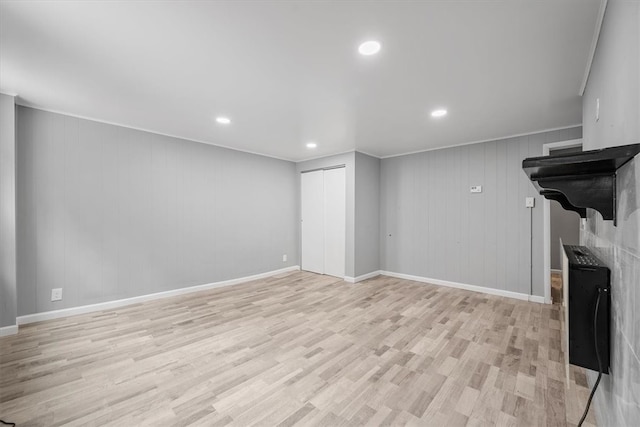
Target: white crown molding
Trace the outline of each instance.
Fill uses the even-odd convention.
[[[182,140],[192,142],[204,144],[239,152],[266,157],[289,162],[296,163],[296,160],[271,155],[237,148],[191,138],[164,133],[144,128],[137,127],[124,124],[75,114],[63,111],[46,108],[17,99],[16,105],[71,117],[95,122],[144,132],[148,133]]]
[[[583,96],[586,88],[597,46],[607,5],[608,0],[601,0],[600,4],[600,8],[596,20],[596,24],[591,46],[582,82],[579,92],[579,96]]]
[[[534,135],[547,132],[569,129],[582,126],[582,123],[572,125],[535,131],[524,133],[516,134],[481,140],[440,147],[436,147],[399,154],[384,156],[379,158],[384,159],[398,157],[432,151],[441,150],[458,147],[489,142],[499,141],[512,138]]]

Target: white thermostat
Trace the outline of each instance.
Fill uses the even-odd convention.
[[[470,188],[470,192],[473,193],[481,193],[482,191],[482,186],[471,186]]]

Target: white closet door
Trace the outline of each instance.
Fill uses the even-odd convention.
[[[301,176],[301,214],[302,218],[301,267],[303,270],[324,274],[324,249],[325,245],[324,238],[324,174],[322,170],[317,171],[304,173]]]
[[[346,197],[345,168],[337,168],[324,171],[324,270],[324,274],[343,278],[345,275],[345,248],[346,226]]]

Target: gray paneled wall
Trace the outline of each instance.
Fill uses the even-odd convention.
[[[0,328],[16,325],[16,199],[16,157],[15,134],[15,104],[13,96],[0,94]]]
[[[383,159],[381,165],[381,195],[380,224],[381,270],[528,294],[532,284],[534,296],[544,295],[543,282],[542,211],[541,198],[522,170],[521,163],[524,158],[542,154],[542,145],[546,143],[581,138],[581,127],[574,128]],[[537,203],[532,212],[524,206],[526,196],[537,198]],[[469,193],[472,185],[482,185],[482,193]]]
[[[355,277],[378,271],[380,269],[379,262],[379,229],[380,223],[379,219],[380,205],[380,159],[362,153],[356,152],[355,157]]]
[[[640,419],[640,155],[619,170],[617,180],[617,228],[609,221],[603,221],[598,213],[588,209],[587,228],[581,231],[581,242],[592,249],[610,268],[612,276],[611,374],[604,376],[594,400],[599,425],[614,426],[637,426]],[[589,150],[640,142],[640,1],[609,0],[583,100],[584,149]],[[600,119],[595,121],[596,99],[600,99]],[[592,385],[595,380],[596,374],[592,372],[589,378]]]
[[[119,299],[257,274],[298,264],[296,175],[294,163],[32,109],[18,107],[18,314],[22,315]],[[63,301],[50,302],[51,288],[63,287]],[[288,254],[288,262],[282,262],[282,254]]]

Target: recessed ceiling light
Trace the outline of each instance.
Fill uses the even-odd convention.
[[[231,122],[231,120],[227,117],[220,116],[216,118],[216,122],[220,124],[230,124]]]
[[[317,144],[314,142],[310,142],[306,144],[306,147],[312,149],[317,147]]]
[[[431,112],[431,116],[436,118],[445,116],[446,114],[447,116],[447,110],[445,109],[438,109]]]
[[[381,48],[381,46],[379,42],[375,41],[367,41],[359,45],[358,50],[360,54],[367,56],[373,55],[379,52]]]

